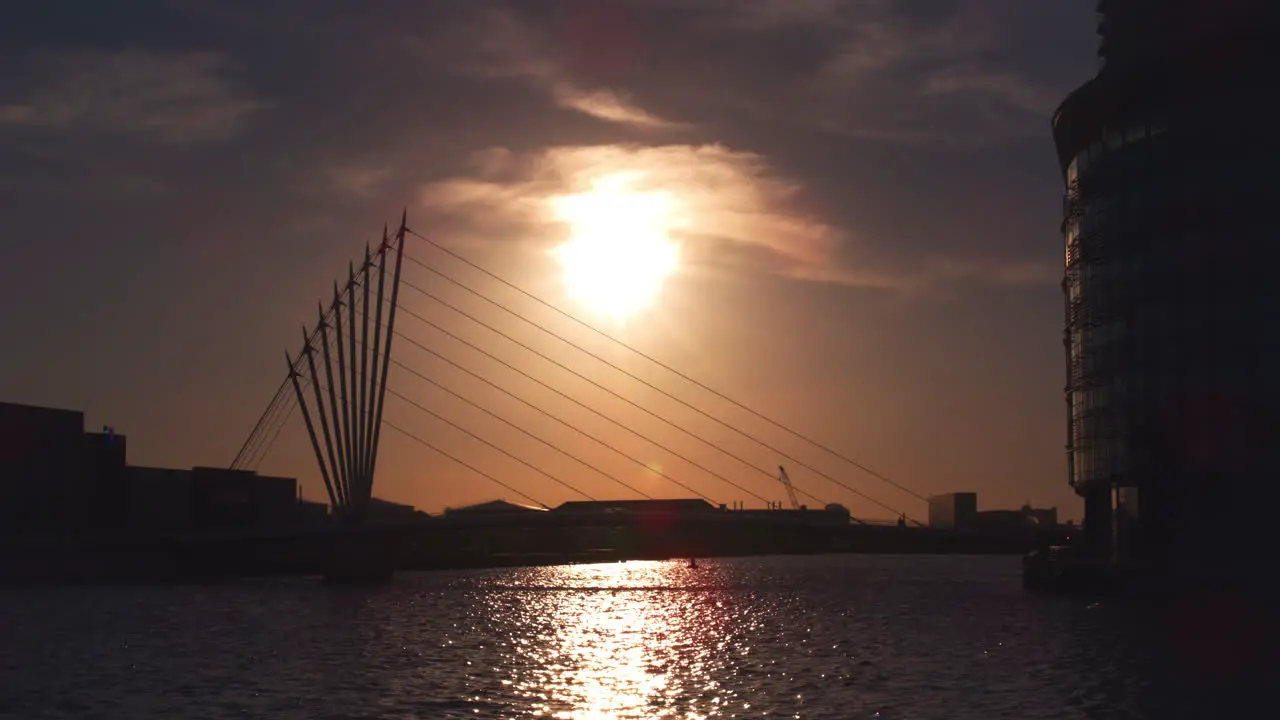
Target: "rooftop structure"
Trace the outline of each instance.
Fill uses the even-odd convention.
[[[471,515],[485,515],[536,512],[546,512],[545,508],[537,507],[509,502],[505,500],[494,500],[457,508],[446,508],[444,516]]]
[[[555,508],[552,512],[561,513],[625,513],[629,514],[656,513],[676,515],[683,515],[719,512],[716,507],[702,499],[654,499],[647,500],[568,501]]]

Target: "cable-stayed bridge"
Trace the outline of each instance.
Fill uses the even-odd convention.
[[[230,466],[234,469],[256,469],[268,455],[290,417],[300,409],[332,509],[341,518],[359,519],[372,494],[382,427],[386,427],[459,464],[497,489],[540,507],[552,506],[513,479],[496,477],[466,461],[441,438],[425,438],[384,414],[385,395],[393,395],[405,409],[431,418],[525,464],[526,469],[556,483],[571,499],[697,497],[719,505],[746,500],[772,507],[799,496],[820,508],[834,501],[849,506],[854,518],[886,516],[919,525],[918,514],[902,507],[923,508],[926,498],[903,484],[626,343],[407,226],[407,217],[357,264],[353,263],[295,352],[287,353],[287,375]],[[523,422],[504,416],[458,384],[424,372],[411,355],[449,366],[456,376],[464,376],[538,414],[540,418],[634,465],[666,485],[628,482]],[[481,411],[492,425],[503,425],[549,447],[574,464],[600,498],[588,492],[582,483],[545,469],[494,440],[485,428],[470,428],[424,401],[421,389],[386,384],[392,364],[404,375]],[[651,380],[534,316],[530,309],[549,311],[569,325],[597,336],[666,377],[666,382]],[[668,471],[603,437],[602,427],[648,446],[647,456],[668,459],[686,470]],[[593,418],[589,425],[571,420],[530,396],[535,387]],[[456,330],[428,317],[428,304],[444,310],[478,333]],[[619,406],[663,429],[663,438],[608,410]],[[811,453],[785,448],[752,425],[801,442]],[[445,290],[463,293],[490,310],[486,315],[466,309]],[[754,446],[778,459],[767,466],[747,458],[741,448]],[[691,419],[716,427],[736,440],[732,445],[699,429]],[[513,320],[534,332],[521,335],[502,329],[500,320]],[[738,419],[714,410],[710,401],[735,409]],[[790,466],[799,479],[779,478],[779,465]],[[655,407],[654,396],[683,413]],[[823,470],[821,456],[844,470]],[[557,359],[566,349],[579,363]],[[524,302],[502,300],[495,288]],[[668,437],[681,437],[680,449]],[[723,469],[727,459],[737,470]]]
[[[375,249],[367,245],[361,262],[351,264],[312,324],[304,326],[301,348],[286,354],[286,376],[233,461],[232,469],[257,470],[294,414],[301,416],[336,525],[353,531],[368,528],[383,427],[403,436],[428,453],[435,453],[489,486],[475,500],[499,494],[545,510],[568,501],[616,502],[619,508],[663,506],[629,501],[695,501],[691,507],[722,511],[705,515],[699,531],[708,538],[730,534],[719,522],[747,503],[781,511],[771,518],[833,517],[833,510],[847,508],[840,525],[901,532],[925,528],[918,518],[927,501],[923,495],[835,449],[611,335],[408,226],[407,212],[394,232],[385,229]],[[463,438],[520,470],[506,474],[484,469],[474,453],[457,447]],[[573,524],[574,512],[503,521],[527,527]],[[344,543],[350,563],[367,569],[369,556],[384,550]],[[509,441],[513,431],[560,460],[555,465]],[[468,422],[431,396],[468,406],[482,422]],[[416,433],[410,415],[433,422],[440,433]],[[570,334],[595,338],[613,351],[605,354]],[[640,482],[613,468],[630,465],[639,470]],[[801,496],[822,512],[800,513]],[[397,413],[387,414],[387,395],[396,398]],[[498,410],[493,398],[501,398],[508,410]]]
[[[906,507],[923,509],[927,501],[918,492],[735,398],[628,344],[410,227],[404,214],[326,292],[313,320],[303,325],[301,346],[286,351],[283,380],[228,468],[163,469],[127,465],[123,436],[84,433],[81,412],[12,405],[8,415],[47,429],[48,465],[36,469],[97,493],[58,518],[28,524],[16,544],[0,545],[0,581],[142,581],[319,574],[341,581],[385,580],[399,569],[432,569],[608,560],[822,552],[1025,553],[1046,538],[1031,524],[994,536],[927,528]],[[293,419],[302,428],[326,497],[323,506],[301,500],[294,477],[267,477],[255,473]],[[390,465],[400,475],[413,468],[416,495],[438,493],[431,503],[506,499],[429,516],[375,499]],[[395,436],[398,443],[384,450],[383,439]]]

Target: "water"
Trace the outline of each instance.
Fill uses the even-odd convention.
[[[1026,595],[1019,586],[1017,558],[823,556],[702,561],[696,569],[675,561],[403,575],[387,588],[333,588],[308,580],[253,581],[202,587],[0,588],[0,718],[590,718],[726,717],[863,718],[1218,718],[1247,708],[1249,716],[1274,716],[1265,693],[1246,694],[1245,676],[1269,671],[1273,689],[1280,684],[1274,669],[1229,664],[1239,648],[1204,645],[1182,653],[1153,610]]]

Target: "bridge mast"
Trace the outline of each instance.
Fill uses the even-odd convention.
[[[407,225],[407,209],[402,214],[402,221],[396,236],[397,250],[386,336],[386,344],[383,354],[382,372],[379,386],[376,393],[376,411],[372,421],[373,431],[372,441],[369,447],[370,453],[370,460],[367,474],[369,483],[366,495],[371,495],[372,479],[376,465],[384,403],[396,313],[398,305],[398,293],[400,282],[405,241],[408,230]]]
[[[364,261],[358,274],[350,262],[346,289],[341,292],[335,282],[331,318],[321,310],[315,331],[304,330],[304,348],[297,362],[286,353],[289,373],[285,383],[292,383],[333,512],[349,522],[361,522],[371,497],[389,369],[407,225],[407,210],[393,239],[388,237],[386,227],[376,254],[366,244]],[[388,273],[388,252],[396,249],[384,340],[383,309]],[[315,356],[315,341],[319,339],[326,386],[322,387]],[[308,404],[301,384],[308,378],[312,386],[314,406]],[[377,264],[377,302],[371,302],[371,274]],[[356,310],[358,288],[364,294],[358,326]],[[335,374],[329,330],[334,332],[337,370]],[[373,343],[369,342],[370,324],[373,328]],[[320,432],[315,427],[318,416]]]

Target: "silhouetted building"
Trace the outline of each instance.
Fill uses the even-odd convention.
[[[929,517],[929,526],[934,529],[955,530],[967,529],[977,511],[977,494],[973,492],[959,492],[932,496],[928,499]]]
[[[976,512],[967,522],[964,529],[976,533],[999,535],[1025,533],[1036,529],[1038,525],[1031,516],[1021,510],[997,509]]]
[[[310,501],[300,498],[298,502],[298,524],[305,527],[312,527],[321,526],[327,523],[330,518],[330,513],[328,503]]]
[[[443,514],[447,517],[483,515],[495,515],[516,514],[534,512],[547,512],[544,508],[536,507],[514,503],[503,500],[494,500],[487,502],[479,503],[459,508],[447,508]]]
[[[194,493],[190,470],[132,466],[126,469],[127,527],[131,532],[141,534],[172,534],[190,532],[195,528]]]
[[[266,476],[249,471],[202,467],[181,469],[130,466],[126,468],[127,530],[136,534],[185,534],[190,533],[277,530],[323,523],[328,514],[326,506],[298,499],[296,479]]]
[[[297,523],[298,507],[296,479],[290,478],[263,476],[250,471],[220,468],[196,467],[191,472],[195,524],[198,528],[225,530],[259,528],[283,528]]]
[[[82,514],[89,529],[95,532],[101,532],[120,525],[128,515],[126,459],[127,455],[127,438],[115,432],[114,428],[107,427],[100,433],[83,433],[82,478],[81,488],[77,493],[77,499],[85,504]]]
[[[0,535],[27,537],[69,536],[82,533],[93,507],[82,494],[93,485],[92,475],[86,472],[86,442],[82,412],[0,402]]]
[[[851,516],[848,510],[842,506],[833,504],[823,509],[809,509],[804,506],[794,509],[778,507],[772,507],[765,509],[746,509],[733,512],[732,517],[739,519],[794,523],[809,525],[846,525],[850,522]]]
[[[303,523],[308,515],[297,495],[297,480],[215,468],[180,470],[127,466],[127,439],[108,426],[99,433],[85,433],[83,412],[0,402],[0,537],[69,538],[118,534],[167,534],[219,530],[256,530],[285,528]]]
[[[929,527],[938,530],[951,530],[984,534],[1012,534],[1057,529],[1057,508],[1037,509],[1027,504],[1016,510],[1008,509],[978,510],[978,497],[976,492],[959,492],[933,496],[928,499],[929,509]]]
[[[430,519],[427,514],[410,505],[393,502],[377,498],[370,498],[366,511],[365,521],[375,524],[400,524],[422,522]]]
[[[674,516],[694,516],[702,514],[720,512],[716,507],[702,499],[653,499],[645,500],[568,501],[555,508],[553,512],[567,514],[660,514]]]
[[[824,508],[826,512],[838,517],[841,518],[844,523],[848,523],[851,519],[851,514],[847,507],[838,503],[828,503]]]
[[[1035,508],[1025,504],[1019,511],[1024,515],[1036,526],[1047,529],[1057,528],[1059,525],[1057,508]]]
[[[1280,218],[1274,210],[1280,107],[1273,98],[1279,4],[1271,0],[1103,0],[1099,2],[1102,67],[1095,78],[1072,93],[1055,113],[1053,131],[1064,182],[1066,407],[1069,480],[1086,502],[1085,535],[1098,556],[1194,572],[1247,564],[1246,550],[1266,545],[1262,530],[1275,503],[1280,457],[1273,449],[1280,430],[1280,287],[1273,276],[1280,256]]]

